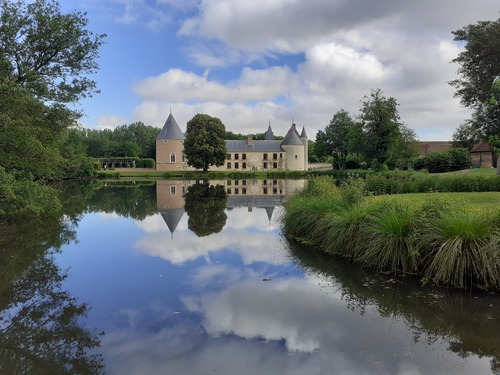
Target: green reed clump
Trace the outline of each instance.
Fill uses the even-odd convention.
[[[371,206],[359,204],[347,204],[341,200],[334,211],[324,215],[319,225],[324,231],[316,236],[319,238],[321,246],[326,252],[357,260],[364,248],[364,244],[363,230],[371,213]]]
[[[423,204],[419,202],[384,202],[383,198],[365,200],[362,180],[352,179],[337,188],[330,176],[311,179],[305,189],[286,202],[283,228],[284,234],[305,243],[317,246],[325,252],[347,258],[356,262],[397,273],[421,274],[426,282],[463,288],[475,285],[487,288],[500,288],[500,210],[495,208],[486,212],[463,201],[441,198],[437,194]]]
[[[322,219],[324,215],[337,209],[339,204],[340,198],[339,191],[331,177],[324,176],[311,179],[305,188],[288,201],[285,206],[286,207],[285,214],[283,218],[283,230],[285,234],[305,243],[318,244],[318,239],[317,234],[323,233],[323,229],[318,224]]]
[[[459,208],[442,213],[434,220],[426,225],[420,238],[420,247],[428,252],[424,266],[423,273],[426,278],[437,284],[442,284],[465,288],[475,284],[488,288],[500,286],[499,256],[500,252],[500,235],[498,227],[494,225],[495,217],[490,213],[480,212],[469,210],[465,212]]]
[[[363,242],[365,245],[365,250],[360,259],[362,263],[382,269],[397,272],[409,273],[417,271],[417,258],[418,254],[414,232],[413,233],[417,211],[411,206],[396,203],[394,204],[383,204],[371,217],[363,229]]]

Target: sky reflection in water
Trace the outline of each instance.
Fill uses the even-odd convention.
[[[89,213],[81,220],[78,230],[78,242],[64,247],[56,259],[62,269],[70,269],[64,288],[92,307],[85,324],[105,332],[100,350],[103,354],[107,373],[116,374],[444,374],[491,374],[490,358],[480,358],[474,354],[464,359],[448,349],[450,344],[442,338],[426,343],[425,333],[418,340],[407,319],[397,315],[382,316],[372,303],[359,308],[349,303],[341,284],[332,276],[301,266],[290,250],[290,244],[280,236],[279,217],[283,208],[275,207],[270,221],[265,208],[236,207],[225,211],[227,218],[223,231],[199,238],[188,227],[188,216],[183,213],[172,234],[160,213],[138,221],[113,214]]]

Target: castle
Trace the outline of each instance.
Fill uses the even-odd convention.
[[[308,170],[308,139],[304,127],[299,135],[294,122],[290,128],[283,140],[276,140],[270,124],[265,134],[265,140],[255,140],[250,136],[245,140],[226,140],[227,153],[225,162],[221,167],[210,166],[210,170],[250,171],[255,170]],[[162,171],[187,170],[195,170],[188,165],[183,150],[184,136],[172,114],[170,113],[160,133],[156,139],[156,169]]]

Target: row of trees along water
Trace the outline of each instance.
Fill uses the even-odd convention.
[[[56,192],[46,185],[46,181],[87,176],[95,173],[94,157],[133,156],[154,157],[154,140],[160,130],[140,122],[121,126],[113,130],[86,130],[78,128],[78,121],[84,112],[73,109],[78,100],[98,94],[97,83],[90,78],[98,69],[99,50],[105,39],[106,34],[96,34],[87,28],[88,20],[85,14],[78,11],[62,14],[57,0],[0,0],[0,38],[2,45],[0,52],[0,172],[0,214],[3,218],[15,212],[39,213],[48,210],[57,210],[60,206]],[[325,130],[319,132],[316,142],[310,142],[310,161],[316,161],[328,155],[338,168],[348,167],[349,161],[372,166],[404,167],[414,154],[415,133],[399,119],[396,99],[386,96],[377,88],[364,100],[359,116],[353,119],[345,110],[338,110]],[[458,145],[470,145],[480,138],[489,139],[499,147],[500,106],[500,54],[500,20],[479,22],[453,32],[456,41],[464,44],[465,48],[454,61],[459,64],[459,78],[451,82],[463,104],[475,110],[472,118],[459,127],[455,136]],[[225,131],[225,137],[234,138],[242,135]]]

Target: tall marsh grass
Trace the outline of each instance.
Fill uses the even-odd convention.
[[[465,288],[474,285],[489,289],[500,288],[500,209],[480,210],[464,206],[461,202],[436,199],[424,203],[416,202],[405,204],[401,202],[365,199],[360,192],[362,182],[352,181],[337,187],[330,177],[320,177],[311,180],[306,188],[286,203],[283,228],[284,234],[297,240],[318,247],[328,253],[347,258],[365,265],[400,274],[419,274],[424,282]]]

